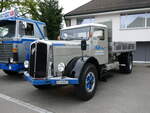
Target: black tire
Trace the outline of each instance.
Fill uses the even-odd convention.
[[[129,54],[125,53],[127,54],[123,54],[120,58],[119,62],[120,64],[119,68],[120,72],[129,74],[130,73],[132,72],[133,68],[133,58],[132,54],[128,53]]]
[[[2,71],[8,75],[18,75],[19,73],[20,72],[12,71],[4,70]]]
[[[79,78],[79,83],[81,84],[77,85],[76,86],[77,92],[76,92],[78,97],[82,100],[86,101],[92,98],[95,94],[97,86],[98,80],[98,73],[96,68],[93,64],[89,63],[87,63],[84,67]],[[93,77],[94,75],[93,80],[93,81],[89,82],[90,83],[86,83],[88,82],[85,80],[89,79],[86,77],[89,77],[89,74],[92,74]],[[88,84],[91,85],[92,85],[91,89],[89,88],[87,88],[87,86]],[[94,78],[95,80],[94,82]]]

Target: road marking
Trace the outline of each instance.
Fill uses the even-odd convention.
[[[49,111],[48,111],[39,107],[33,105],[29,103],[27,103],[17,99],[11,97],[0,93],[0,98],[1,98],[10,102],[12,102],[16,104],[24,107],[39,113],[54,113]]]

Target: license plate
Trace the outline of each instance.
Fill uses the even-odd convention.
[[[63,80],[61,81],[56,81],[56,84],[68,84],[70,82]]]

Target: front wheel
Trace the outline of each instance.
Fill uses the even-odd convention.
[[[4,70],[2,71],[8,75],[18,75],[19,73],[15,71]]]
[[[80,84],[76,86],[77,90],[77,96],[81,99],[86,101],[92,98],[94,95],[96,91],[98,79],[98,73],[96,68],[93,64],[89,63],[87,63],[84,67],[80,76],[79,80]]]

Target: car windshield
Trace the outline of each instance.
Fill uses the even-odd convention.
[[[61,33],[61,40],[79,40],[86,39],[87,40],[89,36],[90,31],[90,27],[83,27],[81,28],[77,28],[62,30]]]
[[[2,20],[4,21],[0,21],[0,38],[11,38],[15,36],[15,34],[16,22],[14,21],[6,21]]]

